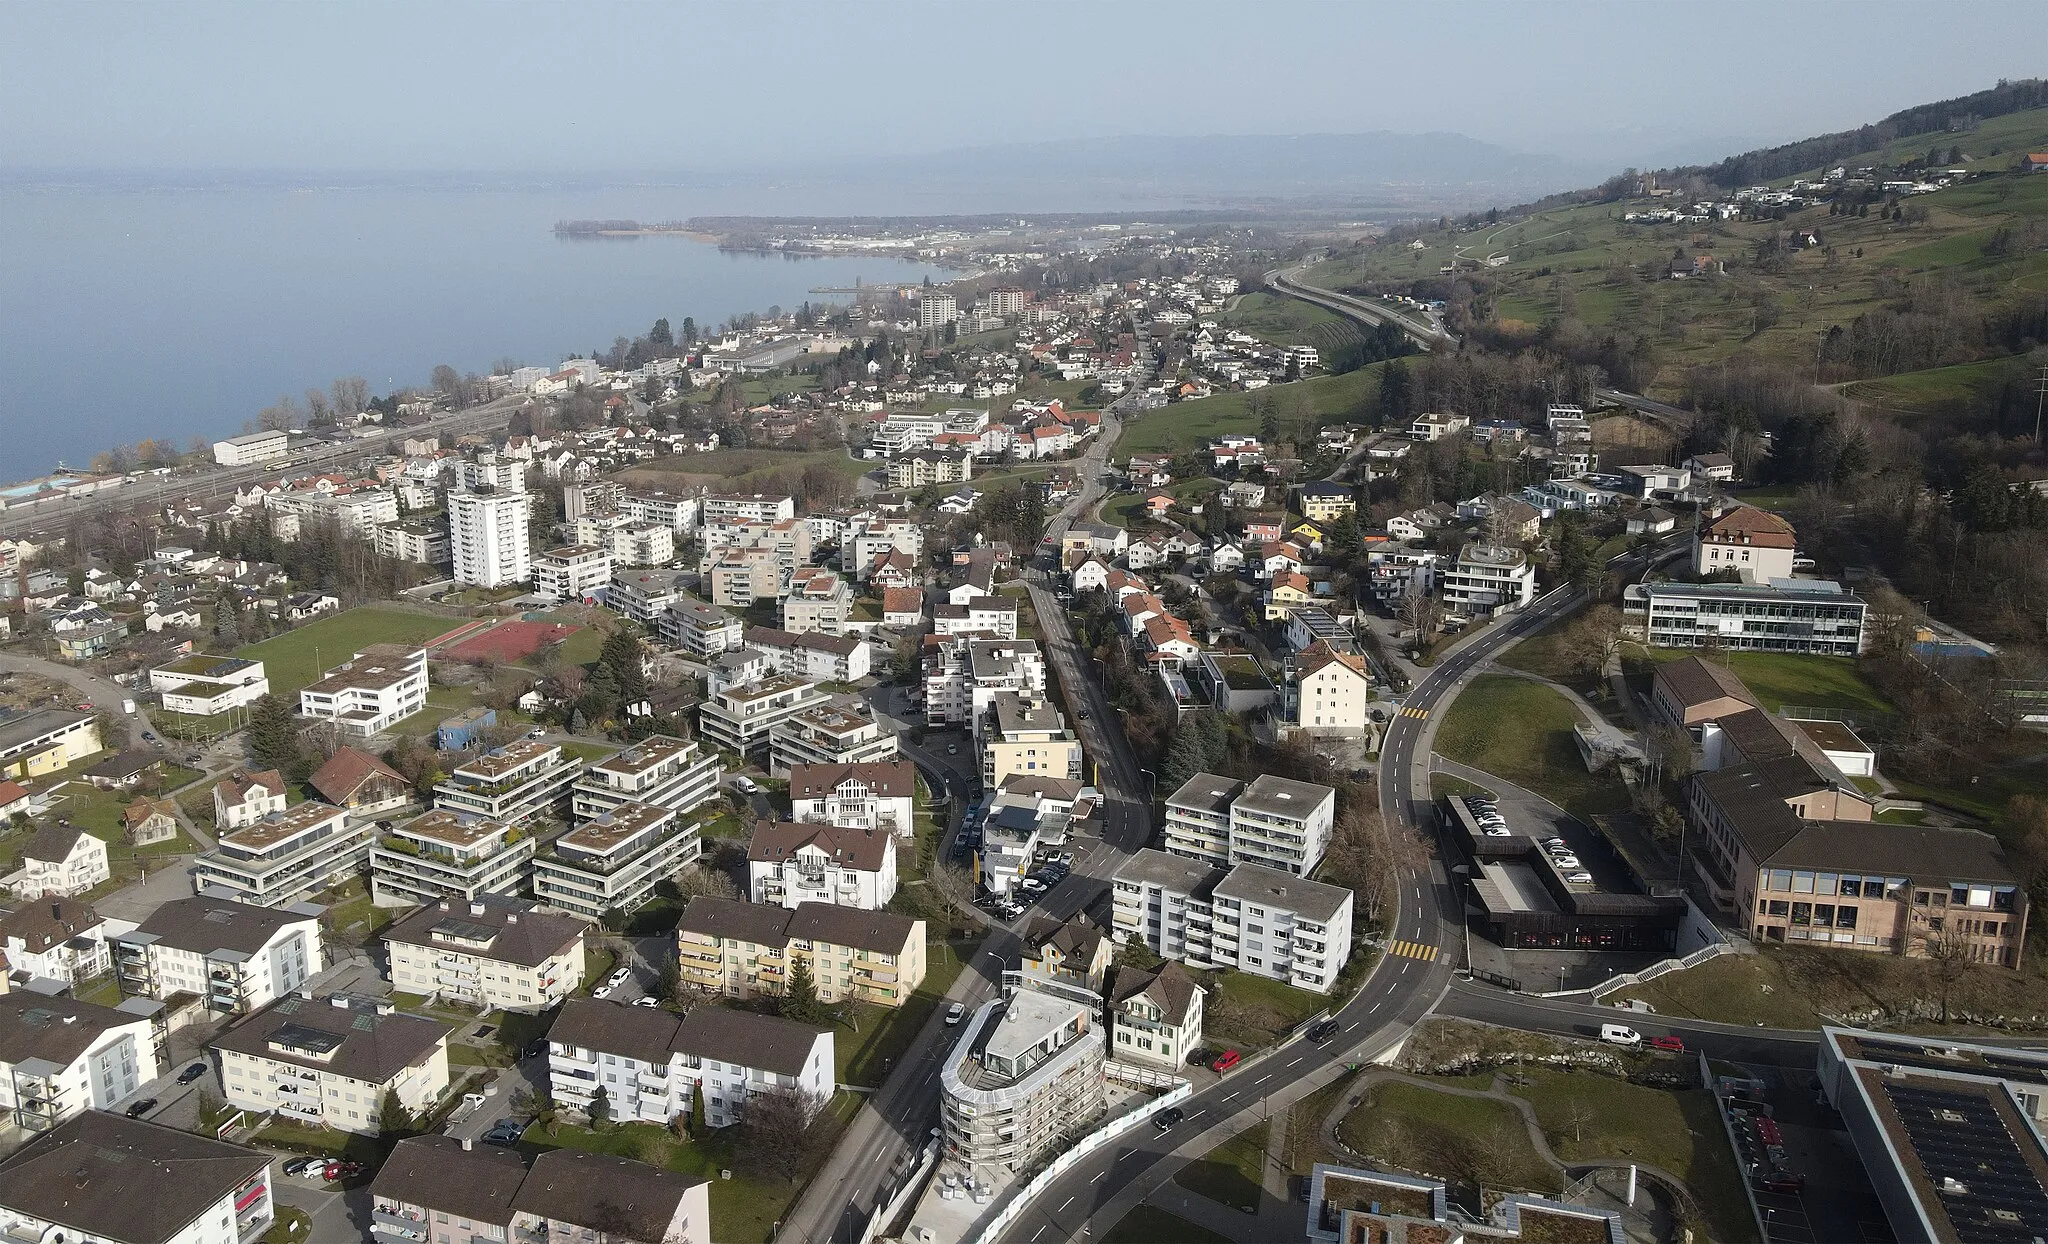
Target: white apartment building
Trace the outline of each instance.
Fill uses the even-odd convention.
[[[398,497],[395,491],[387,487],[367,487],[341,491],[304,490],[275,492],[264,502],[273,534],[285,541],[297,540],[308,523],[331,522],[346,534],[365,540],[374,540],[379,526],[399,519]]]
[[[669,735],[651,735],[608,757],[590,764],[572,788],[571,815],[578,821],[594,819],[630,801],[685,813],[717,798],[723,771],[716,753]]]
[[[213,1042],[225,1099],[230,1106],[259,1114],[275,1112],[280,1119],[364,1135],[379,1134],[381,1109],[387,1092],[416,1117],[432,1108],[449,1089],[447,1038],[454,1028],[431,1019],[398,1012],[388,999],[359,999],[339,994],[317,1000],[300,991],[263,1008],[221,1033]]]
[[[592,1100],[602,1091],[613,1120],[663,1124],[690,1113],[700,1089],[707,1125],[716,1128],[737,1122],[750,1095],[771,1089],[795,1089],[823,1105],[834,1089],[834,1033],[776,1017],[711,1005],[697,1006],[680,1019],[668,1011],[589,999],[570,999],[548,1033],[550,1090],[556,1101],[587,1114]]]
[[[959,318],[958,302],[953,294],[940,290],[927,290],[920,295],[918,303],[918,324],[921,329],[940,327],[953,322]]]
[[[266,908],[203,892],[196,896],[166,902],[138,926],[110,937],[113,963],[122,993],[164,1001],[179,993],[202,997],[208,1010],[217,1014],[246,1014],[290,993],[326,967],[320,918],[323,908],[307,903]]]
[[[150,670],[150,688],[161,696],[164,710],[195,716],[210,716],[249,704],[270,691],[262,661],[193,653],[167,665]]]
[[[1370,732],[1371,680],[1367,661],[1360,655],[1336,651],[1320,642],[1299,655],[1295,667],[1293,724],[1314,734],[1354,737]]]
[[[584,761],[565,752],[559,744],[524,738],[489,751],[455,768],[448,778],[434,787],[435,807],[515,825],[547,812],[568,801],[571,789],[584,769]]]
[[[510,493],[523,492],[525,488],[527,463],[517,458],[501,457],[493,451],[482,451],[473,459],[456,459],[453,465],[453,476],[456,487],[463,490],[480,492],[491,491]]]
[[[425,565],[446,565],[452,560],[452,547],[445,515],[415,515],[378,527],[374,538],[377,551],[382,555],[410,563]]]
[[[683,587],[685,577],[680,571],[662,570],[648,570],[616,573],[606,595],[606,605],[623,616],[644,626],[656,627],[661,616],[677,601],[689,599]]]
[[[447,498],[454,580],[459,584],[490,588],[525,582],[532,578],[529,544],[530,497],[524,491],[452,491]]]
[[[375,644],[355,653],[352,660],[327,672],[322,679],[300,690],[299,711],[304,716],[329,721],[350,740],[367,740],[425,708],[428,689],[428,664],[425,650],[412,645]]]
[[[0,880],[15,896],[25,899],[69,897],[88,892],[112,878],[106,842],[83,828],[52,822],[41,826],[22,848],[22,868]]]
[[[709,659],[742,645],[747,627],[743,621],[719,607],[691,597],[684,596],[668,600],[654,623],[662,637],[686,653],[701,659]]]
[[[1215,864],[1225,863],[1229,860],[1230,805],[1244,789],[1244,783],[1234,779],[1206,773],[1197,773],[1167,798],[1162,846],[1168,854]]]
[[[89,906],[57,899],[43,899],[23,903],[13,911],[0,916],[0,950],[4,950],[8,974],[17,987],[38,978],[71,986],[110,971],[111,959],[106,940],[110,933],[109,923]],[[113,929],[125,927],[126,922],[114,922]]]
[[[636,491],[619,492],[616,501],[617,509],[636,521],[659,524],[670,529],[675,536],[687,538],[698,527],[701,504],[700,496],[693,494],[673,494],[662,491]]]
[[[894,897],[897,887],[897,855],[894,835],[884,830],[839,827],[826,823],[757,822],[750,841],[748,860],[749,900],[794,909],[799,903],[818,902],[879,911]]]
[[[792,576],[788,594],[779,603],[782,630],[793,633],[816,632],[837,636],[844,632],[852,614],[853,596],[850,586],[840,575],[814,567],[803,567]]]
[[[986,594],[976,596],[962,604],[943,602],[935,603],[932,612],[933,634],[946,637],[966,635],[1014,642],[1017,638],[1020,603],[1018,598],[1004,595]]]
[[[215,784],[213,792],[214,817],[216,828],[233,830],[251,825],[274,813],[282,812],[289,802],[282,774],[275,770],[256,771],[237,770]]]
[[[1010,776],[1030,776],[1080,780],[1083,770],[1082,746],[1068,729],[1060,712],[1047,700],[1004,691],[994,697],[987,713],[977,721],[980,744],[982,785],[986,790],[1000,787]]]
[[[289,442],[288,434],[282,430],[270,430],[215,442],[211,445],[216,464],[229,467],[254,464],[282,457],[288,452]]]
[[[616,564],[635,566],[661,566],[673,562],[677,556],[675,532],[665,524],[634,520],[610,532],[609,551]]]
[[[830,699],[811,680],[784,675],[775,675],[759,681],[721,688],[713,692],[700,707],[699,731],[704,739],[713,745],[741,756],[766,748],[773,728],[807,710],[825,705]]]
[[[1106,1043],[1096,1017],[1097,1007],[1031,990],[1019,990],[1007,1000],[993,999],[975,1010],[940,1066],[942,1164],[982,1182],[999,1182],[1035,1167],[1097,1126],[1107,1112]]]
[[[1230,869],[1148,848],[1137,852],[1114,876],[1112,886],[1114,929],[1119,940],[1136,939],[1160,955],[1198,968],[1242,970],[1326,994],[1349,959],[1352,938],[1353,892],[1245,863]]]
[[[1456,563],[1444,569],[1440,583],[1441,598],[1452,611],[1466,616],[1481,617],[1525,607],[1535,598],[1536,572],[1526,553],[1518,548],[1469,543],[1463,546]]]
[[[544,551],[533,559],[533,576],[535,595],[558,601],[565,600],[581,601],[599,596],[612,581],[613,557],[611,552],[594,545],[579,544],[559,547]]]
[[[233,899],[266,907],[283,907],[314,895],[362,871],[368,861],[375,826],[369,822],[350,829],[348,810],[309,800],[251,825],[222,835],[214,848],[198,855],[192,871],[196,891],[216,886]]]
[[[899,747],[896,734],[877,721],[865,704],[856,700],[850,705],[827,703],[798,713],[777,724],[770,732],[770,773],[780,777],[799,765],[838,765],[883,761],[897,756]]]
[[[699,822],[681,820],[676,810],[626,801],[553,841],[549,848],[533,860],[533,890],[536,900],[551,908],[590,920],[601,920],[609,910],[631,911],[649,900],[656,884],[696,859],[701,851]]]
[[[1335,789],[1265,774],[1253,780],[1230,804],[1230,862],[1255,864],[1304,877],[1312,873],[1328,848],[1334,822]]]
[[[378,834],[370,856],[372,899],[380,905],[413,905],[451,897],[467,902],[488,894],[514,894],[524,885],[528,867],[537,845],[532,837],[504,822],[446,808],[439,808]]]
[[[275,1222],[269,1154],[109,1111],[96,1110],[77,1114],[0,1161],[0,1233],[13,1240],[110,1244],[255,1244]]]
[[[743,522],[773,523],[795,518],[794,497],[783,495],[753,494],[726,494],[706,493],[701,500],[701,520],[704,525]]]
[[[915,835],[916,768],[912,762],[901,759],[867,763],[792,764],[788,783],[792,819],[799,822],[823,822],[838,826],[892,832],[907,838]]]
[[[872,670],[872,658],[867,642],[857,635],[814,632],[801,633],[750,626],[745,632],[746,647],[764,656],[766,668],[772,672],[823,682],[850,683],[867,676]]]
[[[389,978],[395,990],[452,1000],[484,1010],[501,1009],[530,1013],[546,1010],[579,990],[586,968],[585,935],[589,927],[583,920],[551,914],[528,902],[498,895],[467,902],[452,898],[431,903],[385,930],[383,938],[389,957]]]
[[[1150,1064],[1176,1073],[1203,1044],[1205,991],[1178,962],[1169,961],[1156,972],[1130,968],[1119,969],[1108,995],[1111,1031],[1110,1056],[1117,1061]]]
[[[154,1000],[131,998],[114,1008],[28,991],[0,994],[0,1109],[14,1126],[28,1133],[45,1131],[69,1117],[93,1109],[106,1109],[163,1073],[154,1018],[163,1008]]]
[[[1032,641],[1002,641],[951,637],[929,647],[924,666],[925,713],[929,726],[973,725],[984,713],[995,696],[1003,691],[1036,696],[1045,692],[1045,666],[1042,653]]]

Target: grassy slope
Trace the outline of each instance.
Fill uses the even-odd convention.
[[[1105,1244],[1229,1244],[1229,1238],[1189,1222],[1163,1210],[1142,1203],[1126,1214],[1104,1238]]]
[[[376,643],[420,643],[443,634],[462,624],[459,620],[419,615],[365,605],[303,626],[288,633],[239,649],[234,655],[263,661],[271,690],[290,698],[301,688],[318,679],[324,670],[347,662],[355,651]]]
[[[1390,1164],[1387,1169],[1421,1171],[1451,1180],[1464,1181],[1479,1173],[1489,1188],[1529,1190],[1549,1194],[1559,1190],[1558,1178],[1530,1142],[1524,1120],[1509,1103],[1446,1093],[1392,1080],[1375,1085],[1358,1108],[1345,1116],[1338,1128],[1339,1137],[1349,1148]]]
[[[1257,432],[1259,420],[1250,413],[1246,400],[1257,395],[1231,391],[1199,400],[1175,403],[1129,421],[1115,446],[1118,458],[1133,453],[1178,453],[1197,448],[1212,438],[1228,432]],[[1298,393],[1321,425],[1363,417],[1362,408],[1377,390],[1379,365],[1375,364],[1349,373],[1311,378],[1293,385],[1282,385],[1263,390],[1284,403]]]
[[[1354,322],[1327,309],[1295,299],[1261,292],[1245,295],[1234,310],[1218,315],[1217,320],[1223,327],[1243,331],[1277,345],[1305,345],[1327,351],[1347,342],[1360,340],[1363,334]]]
[[[1627,805],[1627,794],[1616,777],[1586,773],[1571,734],[1579,718],[1571,704],[1551,687],[1502,674],[1476,678],[1455,700],[1436,736],[1435,751],[1449,758],[1478,768],[1543,795],[1581,818],[1619,810]]]
[[[1785,705],[1826,708],[1859,715],[1890,714],[1894,707],[1857,671],[1854,661],[1847,658],[1775,653],[1737,652],[1721,654],[1726,664],[1756,696],[1767,710],[1775,712]],[[1696,654],[1673,650],[1652,650],[1651,659],[1661,662]]]

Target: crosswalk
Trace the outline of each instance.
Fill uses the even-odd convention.
[[[1403,707],[1400,711],[1400,716],[1422,719],[1427,719],[1430,715],[1430,709],[1415,707]]]
[[[1428,962],[1435,962],[1440,954],[1439,949],[1432,945],[1396,939],[1389,947],[1389,953],[1398,956]]]

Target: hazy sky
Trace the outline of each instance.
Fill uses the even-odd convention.
[[[1893,109],[2040,73],[2041,4],[1788,2],[1432,4],[1193,2],[726,4],[118,4],[0,3],[0,167],[559,171],[680,170],[1096,135],[1450,130],[1529,151],[1622,164],[1695,157],[1875,120]]]

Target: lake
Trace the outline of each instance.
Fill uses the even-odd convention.
[[[733,209],[686,193],[651,189],[546,191],[208,189],[200,190],[6,189],[0,198],[0,480],[22,480],[65,464],[80,469],[100,450],[150,437],[186,442],[238,434],[263,406],[348,374],[365,376],[374,396],[408,384],[424,386],[437,363],[482,373],[501,357],[546,366],[644,332],[662,316],[679,330],[686,315],[706,329],[737,313],[800,306],[812,290],[945,278],[927,265],[881,258],[798,259],[734,254],[677,235],[571,241],[552,234],[558,219],[631,218],[652,222]]]

